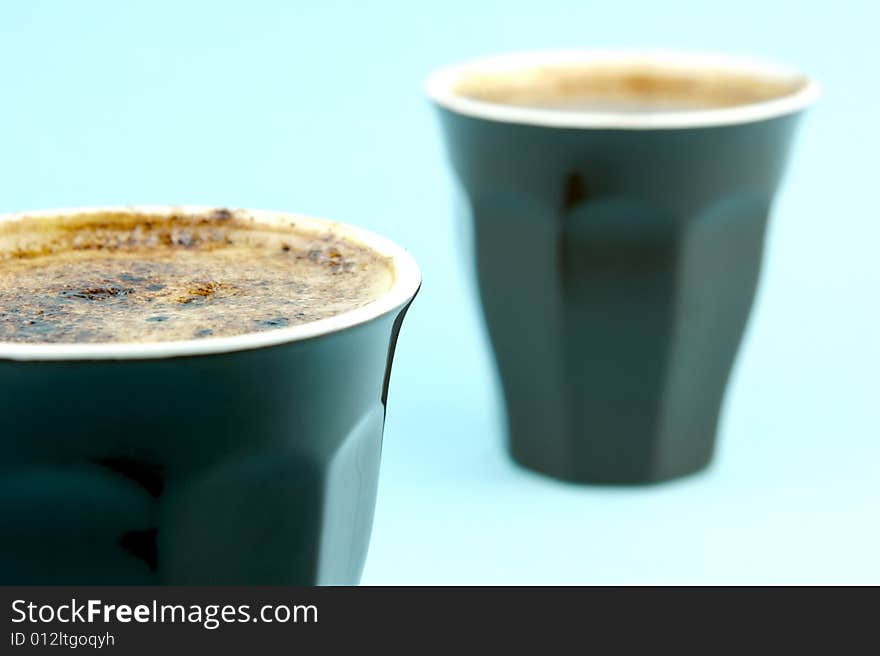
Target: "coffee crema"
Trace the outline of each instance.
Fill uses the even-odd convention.
[[[728,108],[774,100],[796,92],[804,86],[804,80],[783,80],[724,69],[694,69],[658,63],[605,63],[573,64],[536,65],[520,68],[467,72],[456,82],[454,92],[461,97],[484,102],[525,108],[575,112],[601,112],[635,114],[708,110]]]
[[[331,228],[323,232],[297,227],[295,218],[280,224],[258,222],[244,212],[220,209],[204,213],[151,213],[102,211],[55,217],[35,217],[0,223],[0,341],[35,343],[81,343],[156,342],[230,336],[291,326],[331,317],[375,301],[392,287],[394,275],[390,259],[369,248],[335,234]]]

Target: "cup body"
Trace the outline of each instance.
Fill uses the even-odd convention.
[[[473,227],[473,248],[479,293],[505,397],[510,453],[523,466],[568,481],[595,483],[645,483],[673,478],[702,469],[711,460],[725,387],[748,318],[760,272],[765,231],[772,200],[783,173],[800,109],[727,119],[704,112],[690,125],[687,116],[664,116],[656,125],[631,117],[598,116],[524,111],[448,101],[449,86],[460,71],[445,71],[432,81],[449,158],[466,196]]]
[[[382,240],[395,262],[397,280],[389,296],[351,320],[342,315],[315,324],[231,338],[163,345],[117,345],[102,352],[100,345],[75,345],[60,352],[30,344],[24,352],[0,344],[0,410],[5,418],[0,443],[0,581],[5,584],[127,584],[282,585],[357,584],[367,551],[373,514],[390,369],[402,318],[419,285],[418,271],[406,253]]]

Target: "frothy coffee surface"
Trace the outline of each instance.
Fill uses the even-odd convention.
[[[244,213],[219,210],[206,214],[147,215],[123,212],[26,219],[0,224],[0,341],[42,343],[152,342],[229,336],[295,325],[329,317],[365,305],[383,295],[393,284],[393,269],[387,258],[366,247],[339,237],[331,231],[320,233],[298,228],[295,221],[282,224],[258,223]]]
[[[750,75],[730,70],[694,69],[656,64],[597,64],[536,66],[519,69],[467,73],[457,83],[454,90],[460,96],[481,101],[529,108],[579,112],[650,113],[717,109],[768,101],[796,92],[805,84],[805,80],[787,80],[766,76]]]

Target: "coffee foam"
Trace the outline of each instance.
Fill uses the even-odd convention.
[[[636,111],[673,111],[728,108],[780,99],[804,89],[806,81],[802,79],[785,79],[722,68],[677,66],[666,64],[597,62],[584,64],[551,64],[483,71],[477,70],[464,73],[452,87],[453,93],[472,100],[505,105],[581,110],[592,107],[601,108],[605,107],[625,111],[628,104],[636,105]]]
[[[90,212],[54,217],[25,218],[0,224],[0,342],[153,342],[236,335],[317,321],[366,305],[386,293],[395,280],[390,260],[369,248],[333,233],[302,229],[294,223],[259,223],[246,213],[223,210],[195,213]]]

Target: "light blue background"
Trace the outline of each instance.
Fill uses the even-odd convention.
[[[878,30],[880,15],[867,0],[769,2],[625,1],[263,2],[118,2],[4,0],[0,12],[0,204],[3,210],[120,203],[195,203],[286,209],[353,222],[386,234],[411,249],[423,268],[424,286],[404,326],[392,383],[378,506],[364,583],[662,583],[880,582],[880,357],[878,169]],[[679,482],[648,489],[596,489],[565,486],[515,468],[504,456],[498,388],[458,243],[454,196],[434,117],[420,90],[423,74],[442,64],[500,50],[576,47],[650,46],[713,49],[783,59],[812,73],[824,83],[825,98],[805,119],[769,233],[763,282],[723,413],[719,456],[710,471]]]

